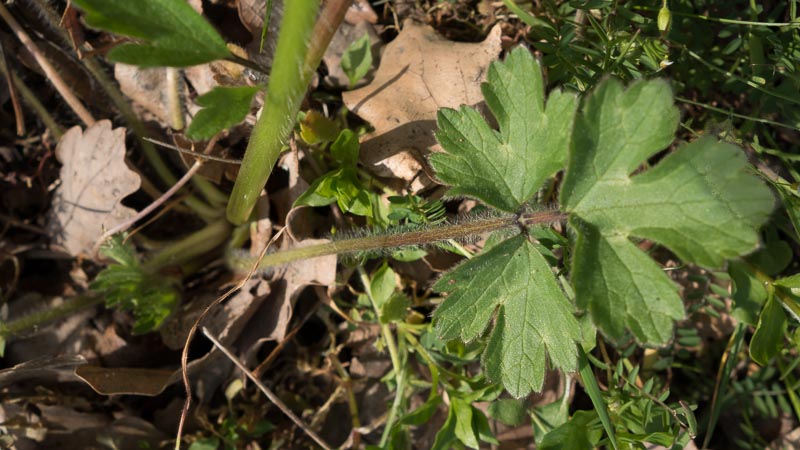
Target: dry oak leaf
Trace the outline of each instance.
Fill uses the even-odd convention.
[[[62,166],[60,173],[61,184],[55,194],[48,220],[48,233],[56,244],[61,245],[72,255],[89,254],[96,240],[103,232],[136,215],[136,210],[121,205],[121,200],[139,189],[141,182],[139,175],[129,169],[125,162],[125,128],[112,129],[110,120],[103,120],[95,123],[84,132],[77,125],[64,134],[57,146],[56,155]]]
[[[416,24],[408,19],[397,38],[386,46],[374,78],[369,85],[343,94],[344,103],[352,111],[371,123],[376,131],[362,138],[361,157],[364,163],[374,167],[379,176],[393,176],[409,181],[416,178],[422,167],[415,155],[422,151],[439,149],[433,134],[436,127],[436,112],[443,107],[457,108],[462,105],[478,106],[483,100],[480,86],[492,61],[496,60],[501,50],[501,28],[494,26],[484,41],[479,43],[462,43],[449,41],[438,35],[431,27]]]

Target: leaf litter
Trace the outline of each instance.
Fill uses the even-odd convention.
[[[62,246],[72,255],[89,254],[98,236],[122,222],[135,216],[136,211],[121,204],[122,200],[139,189],[141,182],[139,175],[128,167],[125,161],[125,128],[113,129],[110,121],[102,120],[84,131],[79,127],[74,127],[64,134],[56,150],[56,156],[63,165],[60,174],[61,184],[56,191],[48,221],[48,232],[55,243]]]

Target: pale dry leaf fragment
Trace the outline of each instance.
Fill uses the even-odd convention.
[[[169,108],[169,94],[170,90],[167,80],[167,68],[149,68],[145,69],[131,65],[117,63],[114,67],[114,75],[120,86],[121,91],[139,107],[143,109],[162,124],[167,125],[172,124]],[[200,108],[190,102],[185,102],[189,97],[189,92],[185,83],[181,83],[180,90],[180,96],[184,101],[186,108],[195,111]],[[190,122],[190,117],[185,115],[186,123]]]
[[[489,64],[497,58],[501,50],[501,28],[494,26],[482,43],[462,43],[445,40],[430,27],[406,21],[400,35],[386,46],[374,78],[369,85],[343,94],[344,103],[351,110],[369,122],[375,128],[374,132],[362,138],[361,157],[365,164],[375,167],[376,174],[413,180],[422,168],[415,153],[439,149],[433,134],[436,127],[436,112],[443,107],[457,108],[462,105],[478,106],[483,100],[480,85],[484,81]]]
[[[346,13],[344,19],[345,23],[352,24],[354,25],[363,22],[367,22],[371,24],[376,24],[378,21],[378,16],[370,4],[368,0],[354,0],[351,4]]]
[[[125,161],[125,128],[112,129],[111,121],[103,120],[90,127],[84,132],[77,126],[66,132],[58,144],[56,155],[62,166],[60,173],[61,184],[54,195],[47,230],[54,243],[62,246],[72,255],[89,254],[97,237],[107,230],[134,216],[136,211],[121,204],[122,200],[139,189],[141,182],[140,176],[128,168]]]

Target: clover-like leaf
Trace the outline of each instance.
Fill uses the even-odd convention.
[[[456,110],[444,108],[439,111],[437,139],[447,153],[431,154],[430,161],[440,179],[453,186],[451,193],[475,197],[499,209],[515,212],[536,193],[546,178],[562,168],[567,157],[577,101],[576,95],[558,90],[551,92],[545,105],[544,88],[540,66],[525,48],[517,48],[508,55],[504,62],[495,62],[490,66],[487,77],[488,82],[481,86],[486,103],[498,122],[499,132],[492,129],[483,117],[473,109],[466,107]]]
[[[563,209],[570,213],[570,223],[577,232],[573,261],[572,277],[578,306],[588,309],[596,325],[613,339],[621,338],[626,328],[642,343],[663,344],[672,336],[672,320],[683,317],[683,309],[677,288],[650,258],[636,248],[632,238],[649,239],[667,247],[683,260],[708,267],[719,267],[725,260],[754,250],[758,243],[757,228],[766,221],[775,201],[768,188],[747,170],[747,162],[740,148],[706,136],[680,148],[643,173],[632,175],[646,160],[671,144],[678,124],[678,110],[673,106],[670,86],[663,80],[640,81],[625,89],[618,80],[605,80],[588,96],[576,121],[573,145],[560,199]]]
[[[519,235],[494,246],[488,251],[466,262],[444,276],[433,288],[438,291],[451,293],[434,313],[437,333],[444,339],[473,340],[482,334],[497,311],[496,322],[483,358],[487,373],[492,380],[500,381],[509,393],[519,398],[533,391],[540,390],[545,376],[547,354],[553,366],[567,371],[576,369],[577,352],[575,342],[581,339],[580,327],[573,313],[573,307],[562,291],[549,265],[526,236]]]
[[[114,61],[145,67],[163,66],[182,67],[200,64],[232,56],[224,40],[209,23],[202,18],[187,2],[174,0],[73,0],[73,4],[85,11],[86,22],[90,26],[139,39],[142,43],[125,43],[116,47],[109,52],[108,57]]]

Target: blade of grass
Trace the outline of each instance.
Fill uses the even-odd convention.
[[[744,337],[746,325],[740,322],[737,326],[730,338],[721,360],[712,401],[711,413],[705,437],[703,443],[702,449],[707,449],[713,434],[714,430],[719,419],[722,407],[721,396],[727,389],[729,382],[731,373],[736,363],[736,356],[739,352],[744,341]]]
[[[724,114],[728,116],[759,123],[786,128],[798,131],[800,131],[800,128],[796,127],[792,125],[761,118],[740,114],[704,103],[697,102],[680,96],[675,96],[676,101],[678,101],[700,107],[717,113]]]
[[[581,377],[584,388],[591,400],[612,445],[615,450],[619,449],[616,438],[615,429],[608,413],[608,409],[599,386],[592,369],[591,365],[583,349],[579,344],[578,348],[579,356],[579,373]]]

